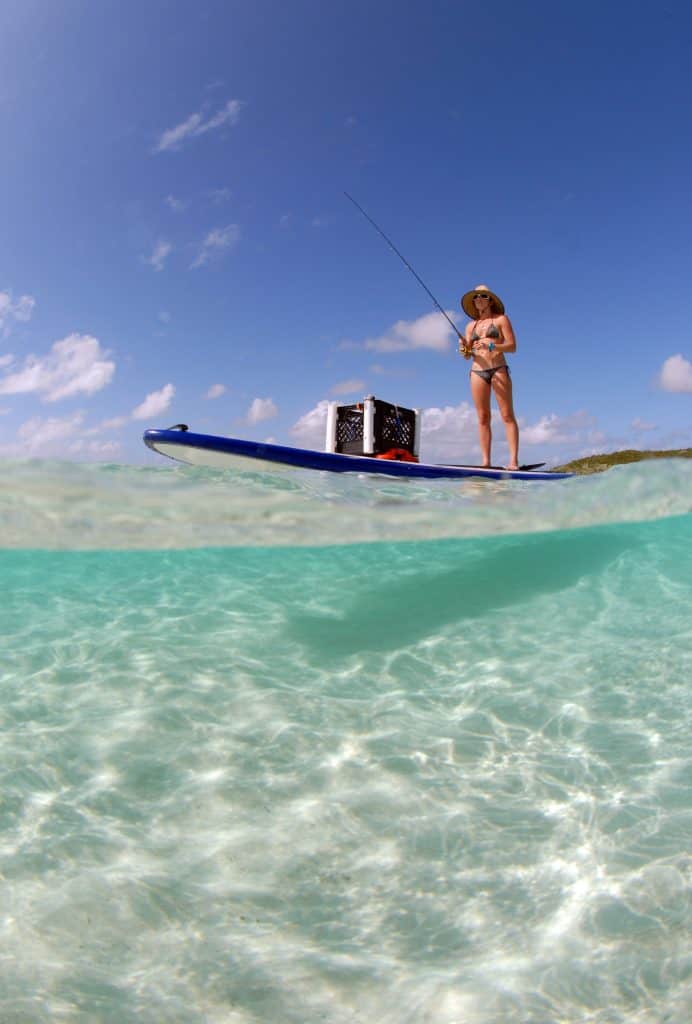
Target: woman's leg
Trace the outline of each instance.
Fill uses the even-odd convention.
[[[471,371],[470,377],[471,387],[471,393],[477,414],[480,446],[483,466],[490,466],[491,440],[491,412],[490,408],[491,384]]]
[[[518,464],[519,431],[513,407],[513,398],[512,383],[509,372],[502,370],[493,376],[492,385],[501,415],[504,422],[509,452],[509,469],[518,469]]]

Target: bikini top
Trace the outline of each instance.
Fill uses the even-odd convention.
[[[499,339],[500,335],[498,327],[492,322],[491,325],[484,336],[478,334],[476,325],[474,325],[474,329],[470,340],[473,341],[479,340],[483,337],[488,338],[495,338]]]

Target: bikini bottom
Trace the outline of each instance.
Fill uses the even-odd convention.
[[[491,383],[493,376],[500,370],[505,370],[510,377],[511,375],[507,364],[502,364],[495,367],[479,370],[473,369],[469,372],[476,374],[488,383]]]

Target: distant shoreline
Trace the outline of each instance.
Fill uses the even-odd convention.
[[[642,451],[629,449],[611,453],[593,455],[578,459],[557,467],[553,467],[552,472],[570,472],[580,475],[585,475],[605,471],[613,466],[645,460],[661,458],[692,458],[692,448],[668,450],[659,451],[653,450]]]

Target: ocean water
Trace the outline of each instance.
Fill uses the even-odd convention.
[[[419,484],[307,474],[218,474],[162,463],[160,468],[4,462],[0,491],[0,637],[0,1021],[4,1024],[120,1024],[506,1024],[684,1024],[692,1018],[692,712],[692,461],[672,460],[620,467],[598,476],[545,484],[450,482]]]

